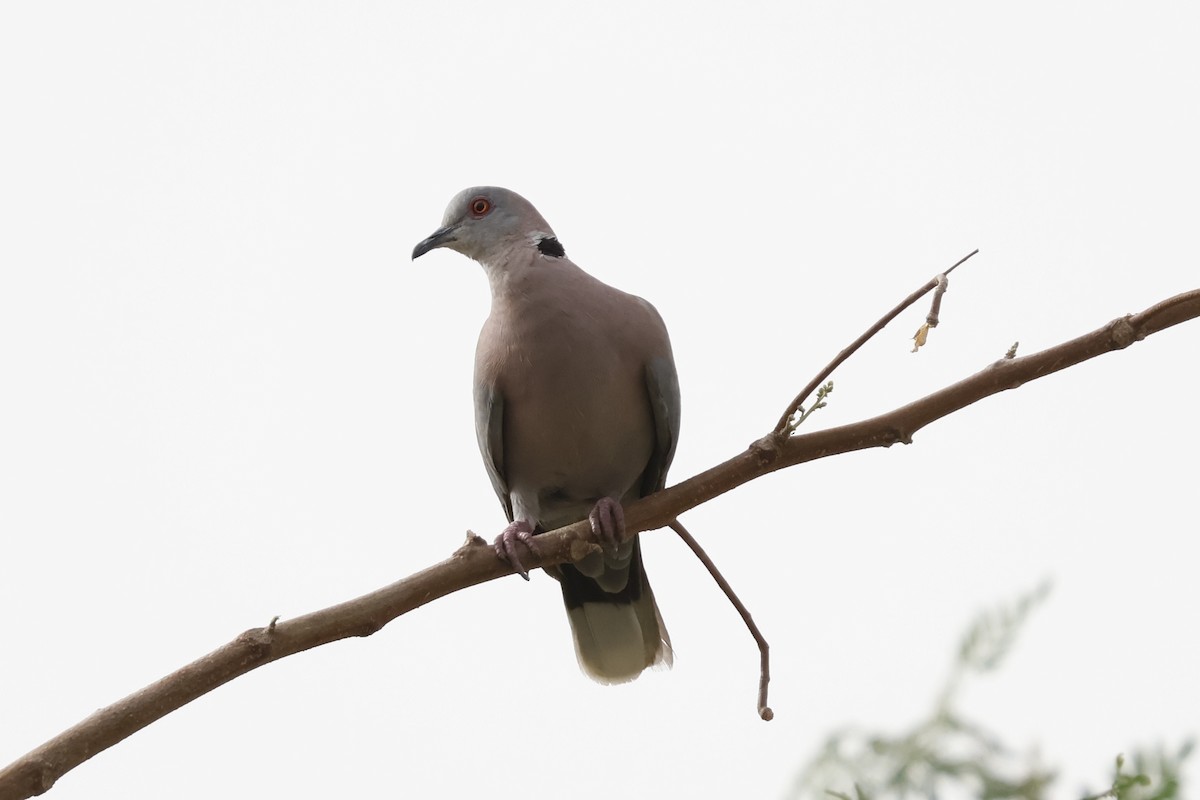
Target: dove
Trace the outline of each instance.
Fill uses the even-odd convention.
[[[663,319],[649,302],[603,283],[570,260],[555,233],[534,206],[515,192],[494,186],[464,189],[450,201],[440,227],[414,247],[413,260],[437,248],[448,248],[481,263],[489,282],[492,307],[479,335],[474,368],[475,428],[485,468],[510,523],[495,540],[496,555],[529,580],[520,558],[523,547],[537,554],[536,534],[588,518],[601,548],[578,562],[544,568],[560,585],[579,663],[586,675],[603,683],[623,683],[637,678],[647,667],[672,665],[671,643],[645,572],[638,536],[625,541],[622,505],[662,489],[675,451],[680,427],[680,390],[670,341]]]

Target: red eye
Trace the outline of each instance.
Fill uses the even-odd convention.
[[[478,218],[484,216],[491,210],[492,206],[489,200],[483,197],[478,197],[471,201],[470,208],[472,215]]]

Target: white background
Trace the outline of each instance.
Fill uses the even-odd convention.
[[[908,292],[976,246],[983,252],[955,275],[929,348],[907,352],[926,305],[914,308],[835,376],[836,392],[812,428],[850,422],[912,400],[986,366],[1017,340],[1029,354],[1200,284],[1194,237],[1200,213],[1200,29],[1192,3],[639,3],[10,3],[0,13],[0,763],[7,762],[87,715],[276,615],[293,616],[363,593],[445,558],[471,528],[491,538],[504,521],[475,449],[470,394],[472,347],[489,302],[481,268],[449,250],[408,260],[459,188],[487,183],[512,187],[536,203],[580,266],[657,304],[672,332],[684,395],[684,434],[671,475],[676,482],[735,454],[769,429],[794,393],[836,352]],[[774,646],[773,723],[755,717],[757,655],[740,622],[694,560],[669,532],[646,535],[646,561],[677,652],[676,668],[619,688],[593,685],[578,672],[555,583],[506,579],[435,602],[366,639],[339,643],[262,668],[171,715],[63,777],[53,798],[492,796],[606,798],[617,796],[780,797],[829,730],[848,723],[899,731],[933,703],[964,624],[1048,577],[1056,587],[1002,672],[970,686],[964,711],[1061,770],[1060,797],[1102,784],[1113,756],[1138,744],[1175,743],[1198,729],[1196,401],[1200,324],[1192,323],[968,409],[921,432],[913,445],[828,459],[764,478],[685,516],[750,607]]]

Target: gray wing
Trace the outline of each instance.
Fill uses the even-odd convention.
[[[474,391],[475,421],[478,445],[493,487],[504,508],[508,521],[513,522],[513,512],[510,494],[504,475],[503,421],[504,415],[504,397],[495,386],[477,384]]]
[[[676,368],[670,353],[664,357],[653,357],[646,366],[646,384],[653,415],[655,434],[654,448],[642,481],[642,497],[664,488],[667,472],[673,459],[680,431],[681,407],[679,383]]]

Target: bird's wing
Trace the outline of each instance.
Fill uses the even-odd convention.
[[[507,519],[512,522],[514,517],[511,497],[504,473],[504,449],[503,442],[504,398],[498,388],[486,383],[477,383],[474,389],[475,421],[478,444],[492,485],[505,510]]]

